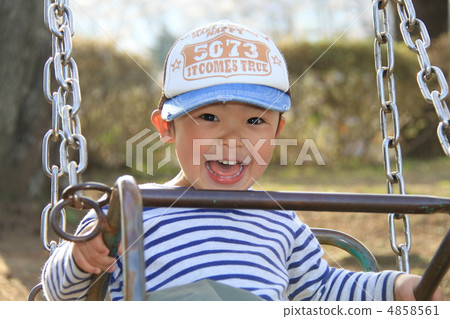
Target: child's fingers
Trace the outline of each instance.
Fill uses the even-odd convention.
[[[98,274],[102,270],[110,272],[114,271],[115,268],[113,264],[116,262],[115,258],[109,256],[109,251],[103,242],[100,234],[93,239],[87,242],[83,243],[78,243],[74,244],[73,254],[75,261],[80,268],[87,272]]]
[[[83,249],[80,249],[81,254],[80,255],[81,258],[76,259],[78,265],[80,259],[84,267],[79,267],[86,271],[97,274],[101,271],[105,271],[110,272],[114,271],[115,267],[114,264],[116,260],[112,257],[98,254],[95,251]]]
[[[94,250],[90,252],[90,256],[93,264],[94,264],[102,270],[109,272],[114,271],[115,267],[114,265],[116,261],[115,257],[109,256],[110,250],[106,246],[101,236],[99,235],[94,238],[91,242],[92,247]]]
[[[88,242],[98,255],[108,256],[107,255],[109,254],[109,250],[106,246],[103,240],[101,235],[98,235],[92,239],[92,240]]]
[[[85,252],[81,246],[80,248],[80,244],[75,244],[72,251],[73,257],[77,266],[84,271],[90,273],[96,274],[100,273],[101,269],[92,264],[92,261],[88,260],[92,258],[88,257],[87,259]]]
[[[85,249],[84,251],[83,249],[84,256],[87,262],[88,262],[93,266],[101,269],[102,270],[109,271],[114,268],[110,266],[116,262],[115,257],[111,257],[106,254],[101,254],[97,252],[94,250],[89,249]]]

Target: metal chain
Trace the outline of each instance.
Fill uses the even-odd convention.
[[[74,185],[81,182],[81,175],[87,167],[87,148],[86,141],[81,132],[80,121],[78,115],[81,105],[81,97],[77,64],[72,57],[72,38],[74,34],[74,22],[68,0],[44,0],[44,22],[52,36],[52,55],[45,63],[43,75],[43,91],[45,99],[52,105],[52,125],[43,138],[42,153],[43,170],[51,180],[51,201],[43,210],[41,216],[41,238],[44,248],[52,254],[57,245],[55,241],[49,241],[49,227],[50,213],[59,200],[59,186],[61,177],[67,176],[69,185]],[[53,144],[59,151],[59,163],[51,163],[52,157],[50,153]],[[61,229],[65,229],[65,212],[61,209],[60,224]],[[54,83],[54,89],[51,88]]]
[[[50,179],[51,183],[50,190],[51,198],[49,203],[44,208],[41,214],[41,241],[44,248],[52,254],[59,244],[54,240],[49,241],[49,221],[56,218],[51,219],[52,212],[59,202],[59,192],[60,178],[64,176],[68,177],[68,185],[74,185],[81,182],[81,175],[87,167],[87,148],[86,141],[81,132],[80,121],[78,115],[81,105],[81,95],[79,83],[78,69],[75,61],[72,57],[72,38],[74,34],[74,25],[72,12],[69,6],[69,0],[44,0],[44,23],[52,35],[52,56],[48,58],[44,66],[43,77],[43,91],[46,101],[52,105],[52,126],[44,136],[42,144],[42,163],[44,172]],[[64,209],[59,210],[58,229],[66,230],[66,215]],[[59,163],[51,163],[51,157],[52,142],[59,151]],[[30,292],[27,300],[32,301],[42,289],[42,284],[38,284]],[[82,205],[79,194],[74,194],[74,207]],[[78,162],[70,159],[76,156],[70,153],[78,153]],[[52,89],[52,83],[56,82],[54,91]]]
[[[437,114],[439,121],[437,129],[437,135],[443,150],[447,157],[450,157],[450,144],[449,140],[450,134],[450,111],[444,99],[445,99],[449,91],[448,83],[442,71],[439,67],[431,65],[427,50],[431,43],[429,33],[424,23],[416,17],[415,9],[412,0],[394,0],[397,4],[397,10],[401,21],[400,30],[404,41],[408,48],[417,54],[420,70],[417,75],[417,81],[423,96],[428,103],[433,105]],[[427,83],[431,81],[435,76],[439,86],[439,90],[430,90]],[[419,34],[419,38],[414,41],[412,36],[417,30]]]
[[[394,71],[395,60],[394,55],[394,40],[389,32],[388,13],[388,0],[373,1],[373,17],[375,36],[375,63],[379,101],[381,106],[380,113],[380,119],[382,136],[383,140],[382,145],[385,173],[387,180],[387,191],[390,195],[394,193],[394,184],[398,184],[398,194],[405,194],[405,185],[402,170],[402,154],[400,144],[400,132],[399,117],[396,98]],[[411,247],[411,236],[410,232],[409,219],[407,215],[393,214],[389,214],[389,225],[390,243],[392,249],[397,256],[397,266],[398,270],[409,273],[409,262],[408,253]],[[396,220],[401,220],[403,225],[405,243],[397,244],[396,227]],[[391,164],[391,158],[395,159],[395,170]],[[383,60],[383,47],[385,47],[386,54]],[[385,59],[386,65],[382,64]]]

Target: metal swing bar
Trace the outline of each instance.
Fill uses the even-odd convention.
[[[115,256],[117,251],[118,245],[122,241],[124,254],[122,255],[124,267],[123,276],[124,288],[124,300],[144,300],[145,293],[144,252],[143,241],[142,237],[143,233],[142,210],[142,196],[133,178],[127,177],[120,177],[112,191],[109,203],[108,213],[105,221],[107,228],[112,231],[103,233],[103,238],[106,245],[110,250],[110,256]],[[106,295],[111,273],[102,272],[101,274],[93,276],[91,282],[92,284],[88,291],[87,300],[104,300]]]
[[[254,191],[223,191],[172,189],[150,190],[142,189],[143,206],[174,207],[191,207],[261,209],[316,211],[341,212],[382,213],[409,214],[419,214],[450,213],[450,199],[441,197],[414,195],[366,194],[348,193],[322,193],[300,192],[276,192]]]
[[[414,295],[418,301],[424,301],[429,300],[432,295],[447,272],[449,268],[450,264],[450,230],[448,230],[446,236],[445,236],[427,268],[424,273],[421,280],[418,285],[414,291]]]

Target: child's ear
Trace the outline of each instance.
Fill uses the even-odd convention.
[[[157,129],[160,135],[162,141],[166,143],[170,143],[175,141],[175,137],[174,137],[171,123],[166,121],[162,119],[160,109],[157,109],[152,112],[151,119],[152,122]]]
[[[285,124],[285,120],[284,116],[281,116],[279,122],[276,133],[275,138],[278,138],[281,133],[281,132],[283,129]]]

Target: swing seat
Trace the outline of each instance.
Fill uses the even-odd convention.
[[[145,300],[150,301],[262,301],[263,299],[245,290],[233,287],[207,279],[178,287],[172,287],[145,294]]]
[[[419,214],[450,213],[450,199],[431,196],[328,193],[297,193],[242,191],[224,191],[194,190],[190,191],[175,189],[166,190],[162,189],[148,190],[140,189],[132,176],[125,175],[118,178],[110,196],[107,218],[108,227],[112,232],[105,232],[106,244],[111,249],[117,248],[107,243],[117,243],[122,241],[124,253],[123,262],[124,300],[173,300],[207,300],[204,298],[220,298],[226,300],[240,296],[246,300],[255,300],[244,291],[235,292],[233,287],[225,287],[221,284],[208,281],[201,281],[188,285],[146,294],[145,287],[142,210],[143,206],[154,207],[196,207],[207,208],[280,209],[320,211]],[[365,271],[379,271],[375,257],[363,244],[353,237],[335,230],[311,228],[321,245],[331,245],[345,250],[357,260]],[[88,294],[88,300],[105,300],[110,274],[104,273],[93,277],[91,287]],[[448,250],[449,234],[441,245]],[[420,282],[424,291],[434,285]],[[439,265],[448,265],[448,259],[436,263]]]
[[[161,300],[167,298],[187,300],[191,298],[203,300],[212,293],[214,298],[225,300],[231,296],[235,296],[245,292],[232,292],[229,287],[224,287],[207,281],[159,292],[145,293],[145,283],[142,212],[144,207],[193,207],[217,209],[237,208],[246,209],[278,209],[282,207],[290,210],[376,213],[421,214],[450,213],[450,199],[441,197],[412,195],[391,195],[335,193],[320,193],[241,191],[222,191],[175,189],[140,189],[132,176],[123,176],[118,178],[113,188],[97,183],[83,183],[66,188],[62,194],[62,198],[52,210],[50,219],[54,230],[59,236],[67,240],[81,242],[88,240],[97,234],[100,229],[104,229],[103,236],[106,245],[114,256],[119,242],[123,244],[123,290],[124,300]],[[108,196],[96,202],[84,196],[79,197],[82,208],[94,208],[99,218],[97,226],[92,233],[81,237],[68,234],[58,226],[57,218],[64,206],[75,205],[76,201],[75,192],[88,189],[106,192]],[[336,230],[313,228],[311,229],[321,245],[331,245],[345,250],[356,259],[365,271],[379,271],[375,256],[360,242],[351,236]],[[450,262],[450,230],[440,246],[425,274],[429,279],[420,281],[419,300],[426,300],[431,296],[430,292],[440,281]],[[102,273],[93,276],[86,300],[105,300],[111,273]],[[101,207],[109,202],[108,213],[105,217]],[[254,296],[241,296],[247,300]]]
[[[143,205],[152,207],[159,206],[173,206],[176,201],[172,199],[171,204],[157,202],[165,199],[163,195],[174,191],[169,189],[166,193],[156,190],[151,190],[159,193],[151,197],[149,192],[140,189],[132,176],[122,176],[117,181],[110,198],[107,218],[108,222],[108,228],[117,230],[110,234],[106,233],[105,243],[119,243],[121,235],[124,252],[123,258],[124,272],[124,300],[260,300],[260,298],[244,290],[234,288],[209,280],[204,280],[180,287],[176,287],[150,293],[145,293],[144,252],[142,239],[143,229],[142,217]],[[316,228],[311,229],[321,245],[331,245],[345,250],[357,260],[364,271],[378,271],[378,265],[375,258],[368,248],[352,236],[335,230]],[[196,199],[187,202],[177,203],[177,206],[194,207],[227,208],[231,206],[250,208],[256,204],[254,199],[252,204],[245,201],[236,200],[236,192],[226,192],[220,193],[207,191],[209,195],[216,194],[230,194],[231,196],[225,203],[220,200],[214,200],[218,205],[210,205],[204,195],[200,194],[203,200],[199,203]],[[105,299],[110,274],[103,273],[92,278],[92,285],[88,294],[88,300],[101,300]],[[248,191],[250,192],[240,192],[253,196],[260,192]],[[265,204],[256,199],[260,207]],[[112,236],[117,238],[108,238]]]

